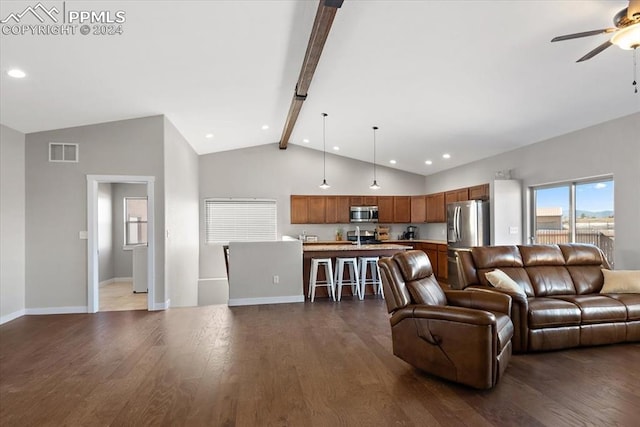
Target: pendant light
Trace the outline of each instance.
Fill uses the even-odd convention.
[[[376,179],[376,132],[379,128],[377,126],[373,126],[373,154],[374,152],[373,159],[373,182],[369,188],[375,190],[379,189],[381,188]]]
[[[326,121],[327,113],[322,113],[323,119],[323,181],[321,185],[319,187],[324,190],[330,188],[330,186],[326,181]]]

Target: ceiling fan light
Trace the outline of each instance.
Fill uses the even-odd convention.
[[[637,23],[626,27],[619,30],[612,36],[611,41],[612,43],[625,50],[631,50],[640,47],[640,23]]]

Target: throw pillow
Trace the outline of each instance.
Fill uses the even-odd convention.
[[[612,270],[602,269],[604,277],[604,284],[600,292],[601,293],[640,293],[640,270]]]
[[[519,294],[526,297],[526,294],[522,288],[512,279],[505,273],[498,269],[493,270],[493,271],[485,273],[485,276],[491,285],[499,289],[511,291]]]

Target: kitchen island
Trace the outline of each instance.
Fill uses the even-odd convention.
[[[311,258],[331,258],[335,270],[335,257],[349,257],[370,256],[388,257],[400,252],[414,248],[410,245],[398,244],[363,244],[359,246],[346,242],[342,243],[338,242],[332,243],[305,243],[303,246],[303,285],[305,298],[307,298],[309,286]],[[316,287],[316,298],[328,297],[327,287]],[[342,293],[343,298],[351,296],[351,286],[343,286]],[[319,271],[318,280],[325,280],[323,267]],[[369,296],[372,294],[371,287],[367,287],[366,292]]]

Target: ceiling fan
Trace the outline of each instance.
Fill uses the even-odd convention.
[[[622,10],[616,14],[613,20],[615,28],[608,28],[577,33],[560,36],[553,38],[550,42],[554,42],[603,34],[613,34],[611,38],[586,54],[575,62],[581,62],[592,58],[614,44],[625,50],[635,49],[640,47],[640,0],[630,0],[628,7]]]

